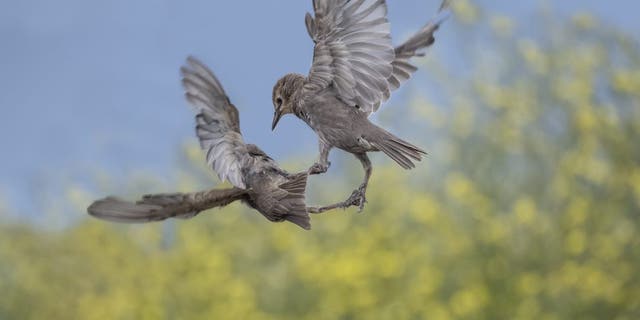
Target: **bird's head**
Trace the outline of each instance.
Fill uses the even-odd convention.
[[[304,76],[297,74],[287,74],[277,82],[273,89],[272,99],[274,107],[274,116],[272,124],[272,130],[274,130],[282,116],[289,113],[293,113],[293,107],[296,95],[304,84]]]

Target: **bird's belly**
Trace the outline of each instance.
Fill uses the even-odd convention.
[[[249,194],[248,204],[259,212],[270,221],[274,222],[283,221],[282,217],[275,216],[273,213],[273,208],[278,202],[274,200],[273,195],[279,188],[277,186],[285,181],[284,178],[276,174],[266,173],[268,174],[255,173],[250,175],[247,187],[251,190]]]
[[[362,147],[359,140],[367,126],[368,122],[367,115],[354,107],[346,104],[335,97],[335,93],[329,90],[319,94],[306,104],[301,107],[295,114],[308,124],[316,133],[321,141],[329,145],[351,152],[362,152],[354,150]]]
[[[330,117],[325,117],[321,116],[314,119],[312,115],[308,124],[316,133],[320,140],[332,146],[348,151],[355,152],[351,150],[360,146],[358,139],[362,134],[361,126],[358,125],[357,121],[347,118],[339,118],[335,119]]]
[[[351,152],[362,152],[356,149],[361,148],[358,138],[361,134],[352,128],[344,126],[345,127],[333,126],[323,126],[322,128],[314,129],[318,136],[320,140],[327,144],[340,149]]]

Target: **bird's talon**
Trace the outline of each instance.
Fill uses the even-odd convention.
[[[319,174],[327,172],[328,169],[330,165],[330,163],[324,164],[320,163],[316,163],[310,167],[308,171],[311,175]]]
[[[359,208],[358,211],[359,213],[363,211],[365,203],[367,202],[365,194],[365,188],[361,187],[353,191],[347,202],[349,206],[356,206]]]

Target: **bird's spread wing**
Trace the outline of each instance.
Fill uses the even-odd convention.
[[[243,189],[235,188],[229,189],[215,189],[207,191],[192,193],[183,193],[161,194],[146,195],[141,199],[135,202],[126,201],[113,197],[109,197],[96,201],[88,207],[88,213],[93,216],[100,219],[114,222],[127,223],[142,223],[155,221],[159,221],[171,218],[188,219],[194,217],[201,211],[216,207],[223,207],[236,200],[243,199],[248,191]]]
[[[195,107],[198,113],[196,117],[196,131],[202,149],[206,151],[207,162],[223,181],[227,180],[238,188],[246,188],[241,169],[249,156],[246,144],[243,141],[240,130],[238,110],[230,101],[220,83],[212,72],[202,63],[193,57],[188,57],[186,65],[180,69],[183,77],[182,82],[186,91],[185,95],[189,103]]]
[[[444,20],[450,15],[449,6],[449,0],[444,0],[441,5],[438,14],[420,30],[410,38],[402,44],[395,48],[395,59],[392,63],[393,70],[391,75],[388,79],[389,84],[392,91],[400,87],[404,82],[408,80],[418,68],[410,63],[410,58],[417,56],[424,56],[423,50],[432,45],[435,41],[434,34]]]
[[[304,89],[315,92],[333,85],[342,101],[351,106],[357,106],[366,113],[373,113],[390,94],[388,79],[392,74],[395,55],[391,40],[389,24],[387,18],[387,7],[385,0],[313,0],[315,18],[308,13],[306,17],[306,24],[309,34],[315,43],[313,63]]]

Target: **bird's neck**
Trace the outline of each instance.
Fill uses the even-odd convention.
[[[308,116],[304,101],[303,99],[300,99],[299,102],[292,105],[292,113],[297,117],[306,122]]]

